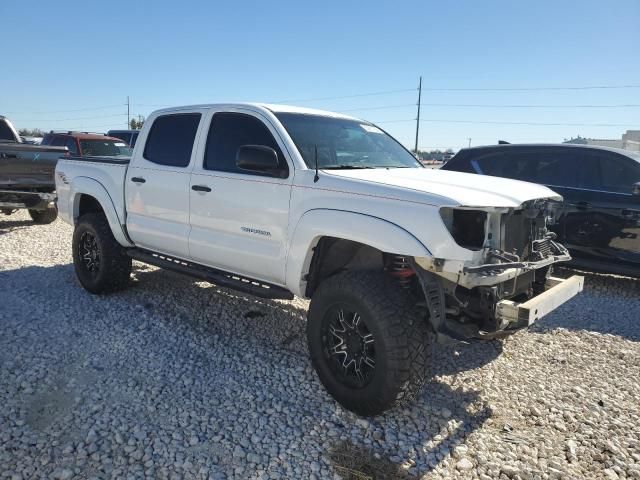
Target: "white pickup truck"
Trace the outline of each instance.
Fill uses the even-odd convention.
[[[130,160],[82,157],[61,159],[56,168],[59,216],[75,227],[72,249],[76,274],[83,287],[96,295],[127,287],[133,259],[180,272],[261,297],[290,300],[294,295],[311,299],[307,325],[308,346],[313,364],[325,388],[345,407],[362,415],[375,415],[416,395],[427,377],[431,338],[466,340],[500,338],[528,326],[581,291],[583,277],[552,278],[551,265],[571,258],[546,226],[560,197],[546,187],[518,181],[424,168],[402,145],[372,123],[334,113],[293,107],[259,104],[222,104],[172,108],[154,112],[145,123]]]

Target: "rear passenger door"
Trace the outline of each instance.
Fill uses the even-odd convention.
[[[125,182],[125,196],[127,212],[127,229],[132,240],[139,247],[189,260],[189,214],[190,174],[194,164],[196,153],[195,147],[200,126],[206,110],[189,110],[160,115],[154,119],[146,138],[140,137],[145,142],[144,147],[137,150],[127,171]]]
[[[201,143],[203,162],[195,167],[191,177],[191,203],[190,216],[191,230],[189,246],[193,260],[199,263],[283,286],[285,274],[285,241],[287,234],[290,193],[294,173],[279,135],[267,118],[249,110],[237,109],[233,112],[212,111],[207,121],[208,127],[203,133]],[[238,148],[245,145],[267,146],[276,150],[281,176],[240,170],[235,163]]]

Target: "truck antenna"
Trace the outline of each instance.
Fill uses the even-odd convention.
[[[317,144],[314,144],[314,152],[315,166],[315,170],[314,183],[315,183],[319,180],[318,169],[318,157]]]

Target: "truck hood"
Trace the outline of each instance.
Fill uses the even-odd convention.
[[[381,168],[379,169],[323,170],[325,174],[333,175],[346,179],[392,187],[394,190],[398,188],[442,197],[439,202],[470,207],[517,207],[527,201],[544,198],[562,201],[562,197],[547,187],[532,183],[496,177],[457,172],[432,169],[410,168],[397,168],[389,169]]]

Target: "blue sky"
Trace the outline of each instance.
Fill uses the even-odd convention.
[[[592,1],[391,1],[254,2],[166,1],[142,2],[124,1],[94,2],[65,0],[33,2],[1,0],[0,17],[5,47],[0,76],[0,113],[9,116],[17,127],[70,128],[99,131],[126,126],[126,95],[130,95],[133,114],[146,115],[158,106],[227,101],[286,101],[293,104],[342,111],[377,122],[410,148],[414,142],[418,76],[423,75],[422,119],[419,144],[424,148],[461,146],[495,143],[499,138],[511,141],[559,141],[575,135],[617,139],[627,128],[640,128],[640,107],[610,108],[578,108],[574,105],[640,105],[640,88],[568,90],[440,90],[640,85],[640,0]],[[580,125],[535,125],[489,124],[476,122],[584,124]],[[545,108],[500,107],[504,105],[539,105]],[[393,91],[379,95],[354,95]]]

